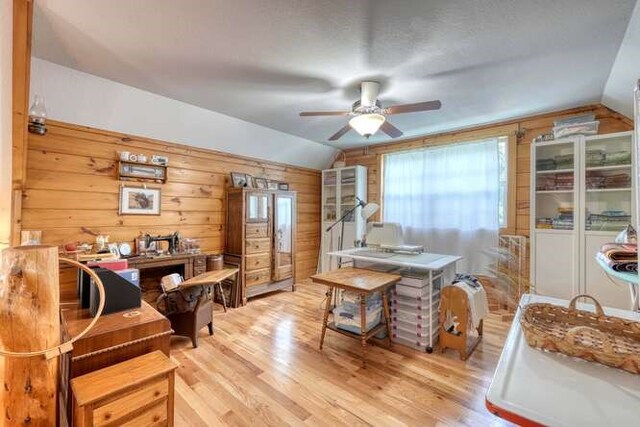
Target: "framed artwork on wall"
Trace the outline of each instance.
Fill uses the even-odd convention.
[[[255,188],[262,189],[267,189],[267,180],[264,178],[254,178],[255,184]]]
[[[161,209],[161,192],[160,188],[133,187],[127,186],[122,186],[120,190],[119,211],[119,215],[160,215]]]

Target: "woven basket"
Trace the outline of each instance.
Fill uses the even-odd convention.
[[[601,305],[592,297],[588,295],[578,295],[571,300],[568,308],[548,303],[532,303],[525,306],[520,321],[524,334],[529,345],[536,348],[560,353],[617,368],[636,374],[640,374],[640,322],[605,315]],[[578,298],[589,298],[595,303],[595,312],[575,309]]]

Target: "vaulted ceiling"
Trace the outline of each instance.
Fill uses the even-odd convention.
[[[344,117],[300,118],[297,113],[306,110],[346,110],[358,97],[357,84],[367,78],[382,82],[382,106],[440,99],[443,105],[441,111],[394,116],[390,120],[410,137],[600,101],[634,7],[636,0],[404,0],[400,1],[334,0],[135,0],[36,0],[33,55],[52,62],[321,143],[347,122]],[[341,148],[388,141],[388,137],[374,136],[368,141],[352,131],[332,146]]]

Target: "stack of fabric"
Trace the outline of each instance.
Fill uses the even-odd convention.
[[[546,175],[541,175],[537,177],[536,182],[536,191],[552,191],[556,189],[556,179],[555,174],[544,174]]]
[[[631,163],[631,151],[616,151],[618,152],[607,153],[605,158],[604,165],[622,165]]]
[[[627,224],[631,221],[631,215],[624,211],[616,210],[607,210],[597,214],[587,214],[586,230],[617,231],[624,229]]]
[[[558,208],[558,215],[552,220],[553,227],[551,228],[555,229],[568,230],[572,230],[574,222],[573,207],[569,207],[565,208]]]
[[[573,190],[574,184],[574,179],[573,173],[558,173],[555,180],[556,182],[555,186],[556,186],[555,190]]]
[[[573,154],[567,154],[565,155],[559,155],[554,157],[555,162],[557,170],[558,169],[569,169],[573,168],[574,162],[574,158]]]
[[[554,159],[548,158],[546,159],[537,159],[536,162],[536,169],[540,171],[545,170],[552,170],[556,169],[556,163]]]
[[[604,184],[604,188],[629,188],[631,185],[631,178],[629,173],[621,173],[619,174],[609,175],[605,177]]]
[[[606,178],[601,173],[595,172],[587,172],[586,179],[586,189],[600,189],[605,188],[605,182]]]
[[[591,150],[587,150],[586,155],[585,162],[587,167],[594,167],[603,166],[605,162],[605,151],[601,149],[595,149]]]
[[[608,243],[603,246],[597,256],[601,260],[611,268],[616,271],[623,272],[638,273],[638,260],[637,245],[629,243]]]

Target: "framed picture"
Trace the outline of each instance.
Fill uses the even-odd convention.
[[[231,175],[232,187],[240,188],[249,186],[248,181],[248,177],[246,174],[237,172],[231,172]]]
[[[278,189],[280,190],[284,190],[288,191],[289,189],[289,185],[288,183],[284,183],[280,182],[279,184],[278,182]]]
[[[246,187],[251,188],[255,188],[254,180],[253,176],[249,175],[250,174],[245,174],[246,180]]]
[[[263,178],[254,178],[255,186],[255,188],[262,189],[267,189],[267,180]]]
[[[279,189],[278,186],[279,183],[277,181],[273,181],[269,180],[267,182],[267,189],[272,190],[277,190]]]
[[[160,188],[132,187],[122,186],[120,192],[119,215],[160,215],[161,205],[161,192]]]

